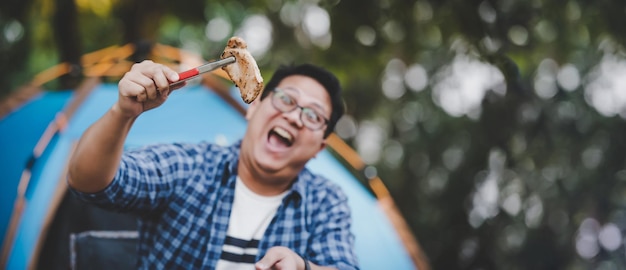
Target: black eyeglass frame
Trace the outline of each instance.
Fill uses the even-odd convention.
[[[304,107],[299,105],[295,100],[292,95],[288,94],[283,88],[278,88],[278,87],[271,90],[272,94],[271,101],[272,106],[279,111],[283,113],[288,113],[300,108],[300,112],[299,116],[304,126],[313,131],[320,130],[328,126],[329,120],[316,111],[308,107]],[[303,120],[304,111],[305,109],[311,111],[323,120],[323,124],[318,127],[311,127],[305,123],[310,123]],[[289,110],[283,110],[276,105],[275,102],[279,102],[276,97],[276,92],[282,93],[293,101],[293,108]]]

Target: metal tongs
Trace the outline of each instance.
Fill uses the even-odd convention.
[[[234,63],[237,59],[233,56],[231,56],[226,58],[214,61],[186,71],[179,73],[179,80],[170,84],[170,88],[176,86],[186,81],[197,77],[202,74],[209,72],[221,67]]]

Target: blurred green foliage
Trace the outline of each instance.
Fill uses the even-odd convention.
[[[197,0],[181,1],[123,0],[4,0],[0,5],[0,96],[5,96],[40,71],[62,61],[75,62],[82,54],[113,45],[131,42],[159,42],[193,51],[208,59],[218,57],[228,37],[239,33],[268,45],[255,56],[266,78],[280,63],[311,62],[325,66],[337,74],[343,82],[348,113],[338,126],[337,133],[353,146],[385,182],[435,269],[626,269],[624,234],[626,230],[626,124],[626,57],[624,47],[626,43],[626,2],[615,0],[477,0],[419,1],[273,0],[251,1]],[[49,83],[48,88],[63,88],[72,81]]]

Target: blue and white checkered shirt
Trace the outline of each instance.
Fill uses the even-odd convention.
[[[224,147],[209,143],[189,144],[169,144],[157,145],[126,152],[113,182],[101,192],[90,194],[72,191],[81,199],[107,209],[134,213],[139,216],[139,267],[143,269],[214,269],[220,257],[227,230],[233,201],[240,146],[240,141],[232,146]],[[258,249],[257,262],[272,246],[285,246],[316,264],[344,269],[357,269],[357,261],[353,249],[354,237],[350,230],[351,216],[346,197],[337,185],[304,169],[300,174],[283,201],[260,242]]]

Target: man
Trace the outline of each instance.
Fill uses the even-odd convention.
[[[242,140],[226,148],[208,143],[155,145],[127,152],[123,151],[124,141],[134,121],[140,114],[163,104],[171,92],[169,84],[178,80],[178,74],[165,66],[148,61],[134,65],[119,83],[119,96],[117,102],[83,134],[71,159],[67,182],[80,199],[105,208],[138,214],[140,220],[139,267],[163,269],[189,268],[194,269],[336,269],[357,269],[357,264],[353,249],[354,237],[350,231],[351,219],[346,197],[337,186],[305,169],[305,164],[325,147],[325,141],[344,111],[338,80],[328,71],[312,65],[279,68],[268,83],[260,98],[251,103],[246,115],[248,127]]]

